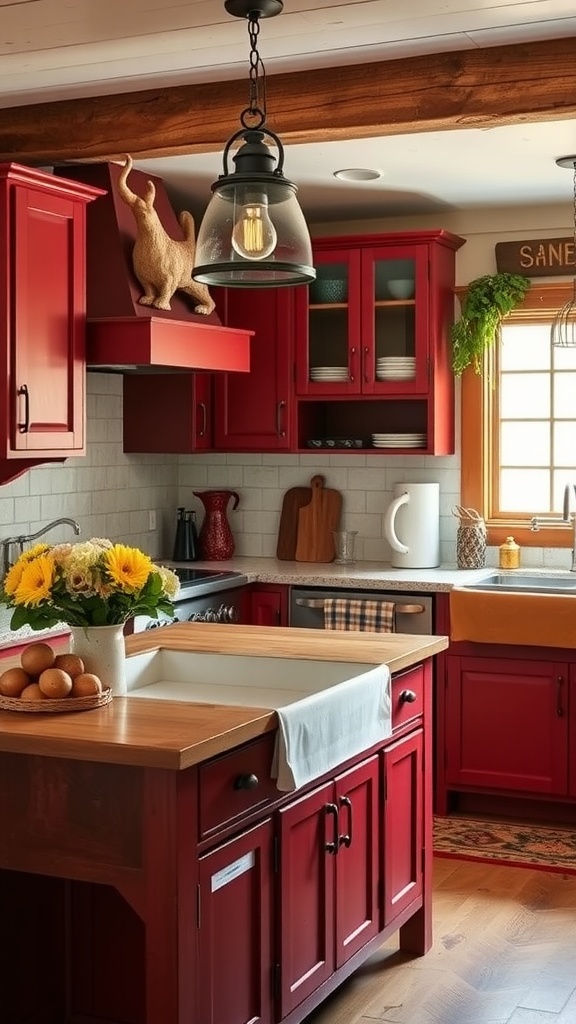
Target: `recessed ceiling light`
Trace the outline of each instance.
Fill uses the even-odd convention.
[[[368,181],[377,179],[383,176],[382,171],[376,169],[364,168],[349,168],[337,170],[333,173],[336,178],[347,181]]]

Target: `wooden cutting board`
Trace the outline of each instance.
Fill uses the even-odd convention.
[[[284,495],[281,512],[278,535],[276,556],[280,560],[295,560],[298,529],[298,515],[301,507],[310,503],[312,495],[311,487],[300,486],[289,489]]]
[[[331,562],[335,556],[335,547],[331,531],[339,529],[342,503],[342,494],[334,489],[324,489],[324,476],[316,474],[311,481],[312,494],[310,503],[300,508],[298,515],[298,532],[295,557],[296,561],[321,562]]]

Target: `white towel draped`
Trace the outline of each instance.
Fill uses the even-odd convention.
[[[283,792],[297,789],[390,736],[392,731],[391,720],[390,671],[387,665],[379,665],[334,687],[309,696],[277,711],[279,722],[272,776],[277,778],[277,788]]]

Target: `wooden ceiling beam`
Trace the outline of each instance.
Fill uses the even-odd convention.
[[[557,120],[576,116],[576,37],[420,56],[374,63],[343,66],[267,76],[268,122],[285,143],[320,142],[448,129],[489,128],[512,123]],[[239,126],[239,113],[247,104],[247,79],[219,82],[6,108],[0,111],[0,159],[43,164],[118,158],[127,152],[142,157],[217,151]],[[567,138],[567,149],[575,148]]]

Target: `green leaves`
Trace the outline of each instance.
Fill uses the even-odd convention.
[[[453,349],[452,356],[452,365],[455,375],[460,376],[469,365],[473,365],[476,373],[481,373],[484,352],[495,341],[502,319],[518,306],[526,294],[530,286],[530,280],[522,275],[516,275],[502,272],[492,275],[485,275],[470,282],[466,296],[463,301],[460,319],[452,325],[451,336]]]

